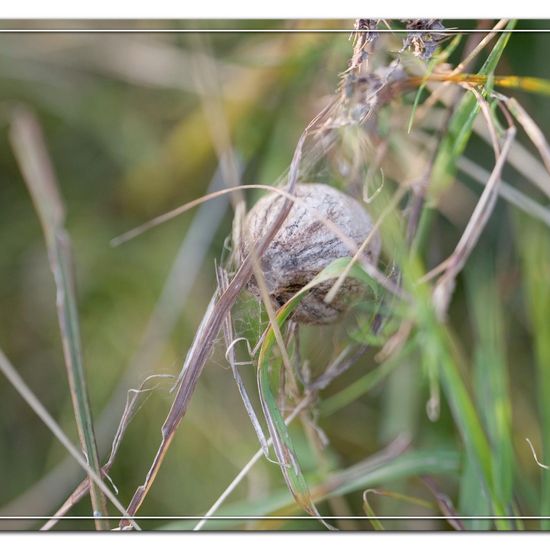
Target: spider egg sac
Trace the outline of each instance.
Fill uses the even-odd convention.
[[[348,195],[328,185],[322,184],[300,184],[295,187],[295,195],[299,200],[293,204],[287,217],[261,258],[261,266],[273,305],[276,309],[285,303],[321,271],[336,259],[353,256],[357,248],[351,248],[351,241],[358,248],[368,236],[373,226],[370,216],[360,203]],[[365,286],[348,276],[331,303],[325,303],[324,299],[335,280],[330,280],[313,288],[297,307],[292,318],[296,322],[307,324],[327,324],[336,321],[347,308],[351,298],[361,295]],[[277,193],[270,193],[258,201],[245,218],[241,237],[240,250],[241,259],[245,257],[253,246],[258,243],[272,224],[280,210],[284,197]],[[381,245],[379,235],[375,233],[364,253],[370,262],[376,264],[380,253]],[[322,221],[327,220],[336,226],[341,233],[347,237],[347,243]],[[255,295],[261,296],[256,282],[253,276],[247,288]]]

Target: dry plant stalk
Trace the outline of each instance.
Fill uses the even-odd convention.
[[[47,247],[51,270],[54,276],[57,293],[57,305],[59,324],[71,396],[77,428],[82,448],[92,469],[96,475],[100,475],[99,461],[85,376],[82,360],[72,254],[70,239],[64,227],[64,209],[53,167],[50,161],[42,133],[38,122],[30,112],[22,108],[17,108],[13,114],[10,136],[13,149],[42,225]],[[91,488],[91,498],[96,529],[101,530],[109,530],[109,521],[101,518],[108,516],[106,498],[96,483],[90,478]]]
[[[31,408],[39,417],[68,452],[89,476],[93,483],[99,487],[124,517],[129,517],[127,512],[117,498],[105,483],[103,479],[89,465],[82,454],[66,435],[61,428],[20,376],[3,352],[0,349],[0,370]],[[140,530],[139,526],[132,518],[127,519],[134,529]]]
[[[159,375],[147,376],[138,389],[132,389],[128,391],[126,402],[123,413],[111,445],[111,451],[108,459],[101,469],[101,475],[110,481],[118,494],[118,492],[109,476],[109,472],[113,465],[125,432],[133,417],[137,411],[143,404],[144,400],[155,390],[160,386],[160,382],[148,388],[148,385],[151,380],[164,379],[174,380],[172,375]],[[90,483],[88,479],[84,479],[76,488],[66,500],[46,523],[41,527],[40,531],[47,531],[54,527],[63,516],[89,492],[90,488]],[[139,399],[145,395],[145,399]],[[123,515],[128,516],[127,511]]]

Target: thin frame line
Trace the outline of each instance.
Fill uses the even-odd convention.
[[[0,34],[34,34],[57,33],[65,34],[72,33],[84,33],[88,34],[115,33],[133,34],[146,33],[161,33],[166,34],[211,33],[215,34],[232,33],[258,34],[262,33],[273,34],[288,34],[327,33],[341,34],[354,33],[368,33],[417,34],[425,33],[430,31],[415,29],[378,29],[374,30],[364,29],[245,29],[127,29],[76,29],[0,29]],[[445,29],[437,32],[441,34],[471,34],[482,33],[486,34],[493,33],[522,33],[526,34],[537,33],[549,33],[550,29],[499,29],[495,30],[489,29]]]
[[[373,519],[386,520],[398,520],[402,519],[425,520],[446,520],[450,519],[467,520],[500,520],[504,519],[513,520],[517,519],[526,520],[533,520],[550,519],[550,516],[493,516],[489,515],[477,516],[450,516],[452,515],[442,516],[433,515],[429,516],[327,516],[323,515],[322,518],[328,520],[369,520]],[[207,517],[203,516],[139,516],[101,516],[105,519],[112,520],[133,519],[141,521],[144,520],[199,520],[204,519],[208,521],[217,520],[311,520],[319,521],[319,517],[310,515],[304,516],[211,516]],[[67,520],[91,520],[96,519],[95,516],[0,516],[0,520],[44,520],[48,519]]]

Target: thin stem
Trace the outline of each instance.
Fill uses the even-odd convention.
[[[71,245],[69,237],[64,228],[64,209],[53,167],[48,155],[45,142],[38,122],[30,112],[20,108],[13,113],[10,136],[12,147],[41,222],[47,247],[51,270],[56,283],[58,317],[67,373],[77,428],[83,450],[96,476],[100,478],[100,466],[82,357]],[[109,530],[109,521],[100,518],[108,515],[106,500],[98,486],[90,478],[91,486],[90,491],[96,529],[101,530]]]

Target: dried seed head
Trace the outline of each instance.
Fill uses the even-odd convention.
[[[339,190],[324,184],[301,184],[296,186],[295,193],[298,200],[292,207],[288,216],[260,260],[268,290],[274,306],[278,308],[315,277],[319,272],[336,259],[352,256],[369,234],[373,226],[371,218],[359,202]],[[350,299],[362,294],[363,286],[352,278],[347,278],[331,304],[325,303],[324,298],[334,281],[329,281],[314,288],[302,301],[293,314],[293,321],[310,324],[324,324],[334,322],[347,309]],[[240,247],[241,258],[245,257],[253,246],[261,239],[276,217],[284,199],[281,195],[272,193],[260,199],[245,218]],[[377,263],[381,246],[379,235],[375,234],[365,251],[365,256],[373,263]],[[260,295],[256,281],[252,277],[248,287],[253,294]],[[324,219],[334,224],[341,233],[340,237],[325,224]]]

